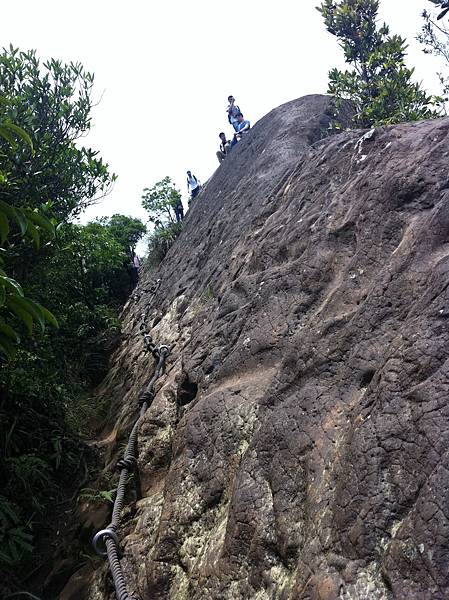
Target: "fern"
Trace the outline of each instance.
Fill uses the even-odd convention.
[[[27,555],[31,553],[34,549],[32,543],[33,537],[30,532],[29,527],[21,524],[21,517],[16,506],[3,496],[0,496],[0,566],[13,566],[21,561]]]

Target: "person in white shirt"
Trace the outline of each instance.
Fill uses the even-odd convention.
[[[131,292],[137,285],[139,280],[139,271],[141,264],[141,262],[134,250],[131,250],[129,268],[131,288]]]
[[[239,107],[235,104],[235,100],[233,96],[231,94],[228,98],[228,100],[229,104],[227,108],[228,119],[229,123],[233,126],[234,130],[237,131],[237,126],[238,122],[237,120],[237,116],[241,111]]]
[[[195,175],[192,175],[191,171],[187,171],[187,189],[189,194],[190,192],[190,199],[193,200],[198,194],[200,190],[200,183],[198,179],[197,179]]]

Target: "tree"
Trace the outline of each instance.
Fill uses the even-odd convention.
[[[176,221],[174,209],[181,201],[181,194],[168,176],[155,184],[152,188],[145,188],[142,198],[142,207],[149,212],[149,221],[155,225],[155,229],[150,235],[148,239],[148,262],[151,266],[155,266],[160,263],[181,231],[182,227],[182,223]]]
[[[114,238],[119,242],[125,251],[129,252],[129,250],[134,251],[139,240],[146,234],[147,230],[146,226],[140,219],[119,214],[115,214],[107,220],[102,221],[109,229]]]
[[[26,325],[28,332],[32,334],[34,322],[43,330],[44,324],[53,316],[40,306],[25,298],[24,282],[29,282],[36,273],[44,280],[46,267],[58,250],[44,244],[44,251],[36,254],[24,238],[31,238],[35,250],[39,249],[42,236],[45,243],[54,233],[54,225],[79,213],[100,194],[106,193],[115,178],[94,150],[80,146],[79,139],[89,131],[93,77],[78,63],[65,64],[53,59],[41,64],[34,51],[22,52],[11,47],[0,52],[0,162],[0,226],[3,265],[7,264],[9,278],[3,280],[7,283],[4,306]],[[3,337],[0,332],[0,351],[11,353],[11,342],[17,342],[18,336],[14,323],[0,323],[3,327]],[[13,287],[9,280],[22,283]],[[0,307],[3,288],[0,284]]]
[[[422,14],[424,20],[424,24],[419,35],[417,37],[418,41],[422,44],[424,53],[433,55],[442,58],[447,67],[449,64],[449,30],[446,22],[441,20],[449,10],[449,6],[446,1],[441,0],[429,0],[433,4],[444,10],[441,12],[435,10],[431,11],[424,10]],[[442,88],[442,93],[441,104],[447,101],[449,94],[449,78],[441,72],[436,74],[438,75]]]
[[[108,167],[98,156],[98,152],[80,145],[79,141],[90,129],[91,120],[93,76],[78,63],[65,64],[58,60],[51,59],[41,64],[34,51],[23,52],[11,47],[0,52],[0,89],[4,98],[2,109],[4,118],[25,130],[32,141],[34,152],[28,147],[12,148],[3,142],[2,166],[10,185],[8,190],[0,191],[0,198],[16,206],[26,205],[36,209],[47,201],[53,215],[60,221],[79,214],[83,209],[108,191],[116,176],[108,173]]]
[[[170,177],[166,176],[165,178],[158,182],[151,188],[145,188],[142,198],[142,207],[149,212],[149,221],[157,226],[166,226],[169,224],[176,225],[176,220],[174,212],[174,208],[181,200],[181,193],[172,182]]]
[[[407,68],[404,61],[407,47],[404,39],[396,35],[390,35],[388,25],[377,26],[378,0],[326,0],[316,9],[322,14],[327,30],[339,39],[346,61],[353,70],[340,71],[335,68],[330,71],[328,92],[335,98],[336,108],[340,109],[346,100],[351,102],[354,112],[354,121],[357,126],[368,127],[429,118],[435,116],[432,100],[421,88],[420,84],[412,82],[413,69]],[[341,127],[337,120],[337,126]]]

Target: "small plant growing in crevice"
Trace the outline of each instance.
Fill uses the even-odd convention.
[[[97,487],[95,488],[88,487],[81,489],[77,499],[80,501],[84,501],[96,504],[113,503],[116,491],[116,487],[115,482],[116,478],[116,474],[111,472],[103,472],[97,482]]]
[[[215,295],[211,284],[209,284],[205,289],[201,295],[201,299],[203,303],[206,303],[214,299]]]
[[[105,502],[113,503],[116,490],[115,488],[108,490],[100,490],[92,488],[83,488],[80,492],[79,496],[79,500],[97,504],[101,504]]]

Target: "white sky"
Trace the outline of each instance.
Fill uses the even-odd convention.
[[[181,189],[186,201],[185,172],[189,168],[201,181],[206,181],[218,166],[215,154],[219,144],[218,135],[220,131],[230,132],[225,111],[228,95],[233,94],[244,115],[253,123],[279,104],[307,94],[326,92],[328,69],[343,66],[342,54],[334,37],[327,33],[320,14],[314,9],[319,0],[243,0],[236,3],[213,0],[130,0],[126,2],[114,0],[79,0],[72,2],[49,0],[16,0],[2,5],[3,45],[13,44],[23,49],[36,49],[40,57],[82,62],[96,76],[95,97],[103,100],[93,111],[93,129],[84,143],[95,149],[119,176],[112,192],[103,202],[90,208],[82,220],[118,213],[146,218],[140,203],[142,189],[169,175]],[[432,6],[428,0],[381,0],[380,17],[390,25],[392,32],[407,37],[409,44],[408,66],[416,66],[416,78],[423,81],[429,91],[437,92],[435,71],[439,68],[434,59],[423,54],[414,38],[421,26],[421,11]]]

